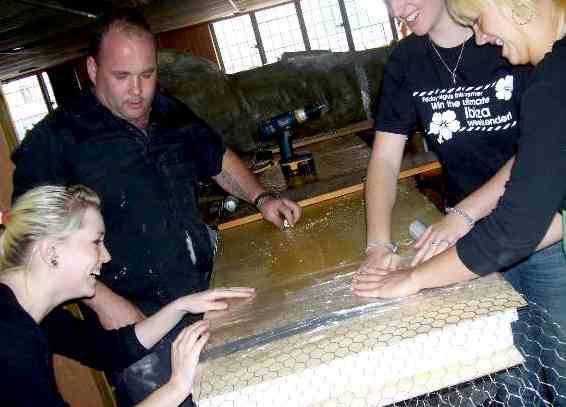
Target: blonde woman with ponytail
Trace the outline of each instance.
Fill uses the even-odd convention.
[[[52,353],[60,353],[95,368],[107,370],[121,370],[147,354],[152,347],[188,313],[202,313],[209,310],[226,309],[226,298],[247,298],[255,295],[252,288],[239,288],[211,290],[179,298],[152,316],[134,325],[111,331],[104,330],[100,324],[87,323],[74,317],[59,305],[71,299],[93,296],[102,265],[111,259],[104,243],[105,226],[100,211],[100,201],[96,194],[86,187],[43,186],[30,190],[19,198],[10,211],[1,212],[0,239],[0,362],[4,372],[0,381],[1,404],[12,407],[66,406],[57,389],[53,372]],[[208,338],[208,325],[206,321],[199,321],[181,331],[173,344],[171,353],[172,373],[169,381],[143,401],[139,406],[177,406],[189,397],[199,355]]]

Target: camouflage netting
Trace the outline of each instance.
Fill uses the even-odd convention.
[[[339,53],[323,52],[304,52],[283,54],[282,61],[232,75],[224,75],[213,62],[192,55],[171,50],[160,50],[159,57],[160,82],[165,89],[188,105],[214,128],[222,134],[227,144],[239,152],[255,151],[258,139],[258,122],[283,112],[294,110],[313,103],[326,103],[331,109],[324,117],[302,125],[295,138],[340,128],[349,124],[365,120],[369,117],[371,106],[377,97],[382,76],[384,63],[389,53],[388,47],[358,52]]]

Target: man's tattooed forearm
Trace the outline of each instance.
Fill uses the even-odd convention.
[[[220,179],[221,178],[225,188],[228,192],[234,195],[239,198],[249,201],[251,201],[251,197],[249,197],[242,187],[237,181],[237,180],[224,170],[223,169],[219,175]]]

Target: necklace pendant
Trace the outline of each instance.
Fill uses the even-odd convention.
[[[466,41],[463,42],[460,51],[456,64],[453,68],[450,67],[442,57],[433,42],[429,36],[429,41],[431,45],[432,48],[438,57],[442,64],[446,69],[451,76],[452,78],[453,84],[456,85],[456,71],[457,71],[463,56],[463,51],[466,44]]]

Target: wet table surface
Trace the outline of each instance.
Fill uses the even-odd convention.
[[[211,322],[211,337],[200,366],[194,394],[200,406],[371,406],[386,405],[477,377],[518,363],[520,358],[512,346],[510,323],[516,317],[515,308],[523,301],[498,275],[445,289],[431,290],[407,299],[395,300],[366,300],[355,297],[350,290],[352,273],[358,268],[364,256],[365,240],[365,212],[363,194],[358,192],[305,208],[303,219],[294,229],[278,230],[262,220],[222,231],[219,253],[215,267],[214,286],[252,286],[257,288],[257,297],[253,302],[232,304],[231,311],[206,315]],[[397,205],[394,210],[393,237],[404,244],[410,243],[409,224],[416,219],[429,224],[439,217],[438,211],[415,187],[410,179],[399,184]],[[409,257],[412,251],[405,246],[400,254]]]

